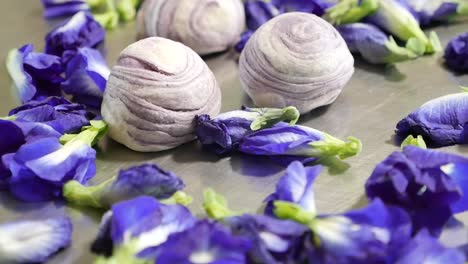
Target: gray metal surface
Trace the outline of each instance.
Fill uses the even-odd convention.
[[[456,76],[441,66],[440,54],[388,67],[369,65],[360,61],[356,62],[356,73],[334,105],[316,110],[300,119],[301,123],[343,138],[352,134],[363,141],[363,152],[357,157],[346,160],[351,168],[341,173],[325,170],[315,185],[318,208],[319,212],[327,213],[343,211],[365,203],[363,184],[377,163],[399,148],[391,144],[394,127],[400,119],[426,101],[439,96],[459,91],[458,85],[468,85],[468,76]],[[116,174],[119,169],[143,162],[155,162],[183,178],[187,185],[186,191],[194,197],[196,201],[189,207],[197,214],[202,213],[201,202],[201,193],[204,187],[210,186],[226,196],[234,209],[245,209],[254,213],[261,205],[262,201],[273,189],[283,169],[265,161],[252,160],[239,156],[221,158],[201,150],[197,143],[190,143],[170,151],[148,154],[134,152],[110,140],[105,140],[98,148],[98,173],[92,182],[99,183]],[[38,0],[0,1],[0,115],[6,115],[10,109],[18,104],[10,88],[10,81],[3,62],[9,50],[27,43],[33,43],[39,51],[43,48],[43,39],[50,27],[41,16],[42,9]],[[93,259],[88,248],[96,233],[101,212],[68,207],[60,202],[37,204],[25,204],[16,201],[7,194],[0,192],[0,222],[21,218],[37,218],[68,213],[73,218],[74,234],[72,246],[53,258],[49,263],[91,263]],[[223,93],[223,110],[234,110],[249,102],[242,90],[238,77],[236,55],[227,53],[207,58],[207,62],[217,77]],[[108,65],[113,65],[120,51],[135,40],[136,31],[134,23],[129,23],[107,34],[106,44]],[[444,45],[454,36],[468,30],[468,23],[436,28]],[[451,152],[468,155],[468,147],[455,146],[445,149]]]

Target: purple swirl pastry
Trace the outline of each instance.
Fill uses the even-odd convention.
[[[219,113],[221,105],[221,92],[214,75],[205,63],[194,51],[182,44],[163,38],[154,37],[142,40],[130,45],[121,52],[117,65],[113,67],[105,92],[101,111],[104,120],[108,123],[110,136],[115,140],[134,150],[145,152],[160,151],[172,148],[194,139],[195,116],[203,114],[215,115]]]
[[[328,22],[312,14],[294,12],[280,15],[272,19],[257,30],[248,42],[240,57],[239,67],[242,85],[247,93],[258,107],[268,107],[283,108],[287,106],[295,106],[302,113],[308,112],[315,108],[333,103],[354,72],[354,60],[342,37]]]
[[[139,12],[138,17],[138,30],[140,38],[156,36],[167,38],[183,43],[191,48],[200,55],[205,55],[223,51],[235,45],[239,38],[245,27],[245,14],[242,2],[237,0],[146,0]]]

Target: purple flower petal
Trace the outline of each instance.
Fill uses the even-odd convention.
[[[295,222],[287,220],[281,220],[267,216],[257,215],[241,215],[243,216],[232,217],[222,220],[232,229],[234,234],[248,237],[253,243],[254,247],[249,253],[249,259],[255,263],[285,263],[288,259],[293,260],[296,252],[300,247],[302,235],[306,232],[307,228]]]
[[[95,115],[87,111],[85,105],[73,104],[63,98],[55,97],[51,97],[41,101],[31,101],[10,111],[10,115],[14,115],[17,121],[28,122],[40,122],[48,125],[52,127],[57,131],[63,134],[66,133],[70,133],[79,132],[83,126],[89,125],[89,120],[95,117]]]
[[[274,17],[280,14],[280,12],[275,5],[269,2],[260,0],[249,0],[245,2],[245,8],[247,24],[248,29],[253,30],[253,31],[257,29],[269,20]]]
[[[242,34],[238,43],[234,47],[237,52],[241,53],[251,36],[253,35],[254,31],[253,31],[250,30],[243,33]]]
[[[42,220],[26,220],[11,222],[0,225],[0,263],[40,263],[45,262],[48,258],[59,250],[70,245],[72,233],[72,225],[71,220],[67,217],[62,217],[58,218],[53,218]]]
[[[456,144],[462,144],[468,142],[468,138],[461,138],[465,125],[468,123],[468,93],[457,93],[448,95],[434,99],[424,104],[397,124],[396,131],[397,135],[401,138],[405,138],[409,135],[417,136],[421,135],[428,144],[437,147],[446,146]]]
[[[445,64],[452,70],[458,72],[464,73],[468,73],[468,33],[464,33],[452,39],[447,46],[445,50],[445,54],[444,56],[445,60]]]
[[[60,84],[63,79],[60,75],[64,72],[61,64],[61,60],[59,57],[47,54],[33,52],[34,48],[32,44],[28,44],[19,49],[10,51],[7,58],[7,68],[15,86],[18,91],[19,97],[22,102],[27,102],[34,99],[39,100],[51,96],[57,96],[61,94],[60,88]]]
[[[461,264],[465,263],[465,257],[461,252],[456,249],[446,248],[435,238],[431,236],[427,230],[422,230],[398,252],[396,259],[393,263],[403,264],[424,263],[430,263],[443,264],[447,263],[456,264]]]
[[[84,0],[42,0],[42,4],[44,8],[44,14],[43,12],[44,17],[48,19],[53,18],[65,16],[70,16],[75,14],[81,11],[88,11],[89,7],[88,3]]]
[[[67,51],[64,55],[64,57],[70,56],[70,58],[67,63],[66,70],[66,81],[62,83],[62,88],[66,93],[74,96],[73,100],[97,109],[100,109],[103,93],[105,89],[108,78],[110,74],[110,70],[107,66],[105,61],[100,52],[94,49],[86,47],[78,49],[76,52],[72,51]]]
[[[198,222],[192,227],[182,232],[171,235],[165,243],[161,245],[156,261],[159,264],[188,263],[218,263],[241,264],[246,263],[246,254],[251,249],[252,245],[251,241],[243,237],[233,236],[230,231],[220,224],[204,220]]]
[[[440,231],[454,212],[458,213],[460,209],[466,210],[465,206],[460,206],[459,201],[464,201],[463,193],[468,187],[465,181],[460,180],[460,171],[464,172],[464,164],[468,164],[468,159],[448,153],[427,150],[407,145],[402,152],[395,152],[377,166],[366,183],[366,194],[371,199],[377,197],[382,199],[385,203],[400,206],[410,213],[416,231],[426,227],[433,235],[439,235]],[[458,167],[451,167],[451,163],[456,163]]]
[[[150,256],[152,252],[151,248],[157,246],[166,241],[167,237],[173,233],[182,231],[192,226],[196,220],[185,207],[178,205],[166,205],[162,204],[152,197],[142,196],[132,200],[121,202],[112,206],[112,215],[104,218],[101,224],[103,230],[98,237],[98,240],[92,245],[95,250],[112,248],[127,242],[130,240],[137,241],[135,254],[143,250],[148,250],[144,253]],[[106,226],[111,229],[108,233],[106,230]],[[107,239],[106,235],[111,235]],[[100,254],[106,252],[96,252]],[[113,243],[109,246],[107,243]]]
[[[77,50],[78,48],[87,47],[94,48],[99,44],[104,41],[105,35],[105,31],[99,23],[93,19],[91,15],[85,12],[79,12],[73,16],[70,20],[61,25],[49,33],[46,37],[45,42],[46,40],[45,53],[62,56],[65,51],[70,50]]]
[[[44,201],[52,199],[61,196],[63,184],[70,180],[75,180],[85,184],[95,173],[96,169],[94,162],[96,153],[89,145],[81,141],[76,141],[62,146],[57,138],[43,138],[23,145],[15,154],[3,155],[3,164],[11,171],[12,175],[10,183],[10,191],[18,198],[27,202]]]
[[[322,16],[329,7],[333,6],[333,4],[329,2],[322,0],[272,0],[272,3],[277,7],[283,12],[303,12],[310,13],[314,14],[318,16]]]
[[[314,192],[313,189],[313,184],[316,178],[320,173],[322,169],[322,166],[304,167],[299,161],[295,161],[289,165],[284,176],[279,181],[276,186],[276,191],[267,197],[265,201],[267,204],[265,211],[266,214],[273,215],[273,202],[280,200],[299,204],[303,209],[314,213],[316,212]]]
[[[455,1],[439,0],[400,0],[408,6],[410,10],[415,16],[419,22],[421,26],[425,27],[430,25],[436,22],[446,22],[448,21],[457,15],[459,6],[462,4]]]

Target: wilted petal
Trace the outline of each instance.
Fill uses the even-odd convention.
[[[66,79],[61,86],[65,93],[72,95],[75,102],[81,103],[97,109],[101,107],[103,93],[105,89],[108,78],[110,74],[110,69],[108,68],[104,59],[99,51],[88,47],[78,48],[77,52],[67,51],[64,55],[64,57],[70,56],[69,57],[66,68]]]
[[[253,243],[254,247],[249,253],[249,258],[256,263],[279,263],[293,257],[295,252],[299,249],[299,245],[302,235],[306,232],[307,227],[292,221],[286,220],[281,220],[267,216],[257,215],[244,215],[240,216],[232,217],[223,220],[233,231],[234,234],[248,237]]]
[[[70,20],[61,25],[49,33],[46,37],[46,44],[45,49],[46,53],[61,56],[66,50],[76,50],[82,47],[87,47],[94,48],[105,39],[105,31],[98,22],[95,21],[91,15],[85,12],[79,12],[73,16]]]
[[[416,136],[421,135],[429,145],[438,147],[451,145],[468,143],[468,138],[462,137],[464,128],[468,121],[468,93],[457,93],[448,95],[434,99],[424,104],[397,124],[396,131],[397,135],[402,139],[410,135]]]
[[[455,264],[461,264],[465,263],[465,257],[461,252],[456,249],[446,248],[435,238],[431,236],[427,230],[421,230],[414,238],[401,248],[396,255],[393,263],[402,264],[425,263],[444,264],[448,263]]]
[[[182,180],[173,173],[165,171],[154,164],[144,164],[119,171],[119,175],[97,186],[93,186],[87,187],[75,181],[69,182],[64,186],[64,196],[68,202],[75,203],[84,206],[89,206],[101,208],[108,208],[112,205],[118,202],[135,198],[142,195],[152,196],[160,200],[169,198],[178,191],[182,190],[185,186]]]
[[[63,217],[59,218],[54,218],[43,220],[26,220],[7,223],[0,225],[0,263],[40,263],[45,262],[48,258],[59,250],[67,246],[71,243],[72,229],[72,224],[69,218]]]
[[[313,188],[313,184],[316,178],[320,173],[322,169],[322,166],[304,167],[301,162],[295,161],[289,165],[284,176],[279,181],[276,186],[276,191],[268,197],[266,199],[267,205],[265,211],[266,214],[273,215],[273,202],[278,200],[290,202],[299,204],[303,209],[313,213],[316,212],[315,200]]]
[[[346,42],[351,52],[360,54],[366,61],[377,64],[382,63],[394,63],[418,57],[420,55],[404,47],[400,47],[391,37],[389,38],[385,33],[375,26],[363,23],[355,23],[353,24],[339,25],[337,29]],[[422,45],[422,54],[426,48]]]
[[[187,263],[226,263],[239,264],[246,263],[246,254],[251,249],[252,245],[251,241],[245,238],[232,235],[230,230],[219,224],[204,220],[198,222],[192,227],[182,232],[171,235],[165,243],[161,245],[157,255],[156,262],[160,264]]]
[[[42,0],[42,4],[44,8],[44,12],[43,14],[45,18],[53,18],[73,15],[81,11],[88,11],[89,7],[88,3],[84,0]]]
[[[10,51],[7,57],[6,65],[9,73],[18,92],[19,97],[22,102],[27,102],[34,99],[39,100],[50,96],[61,95],[60,82],[63,80],[61,76],[63,70],[60,57],[47,54],[33,52],[34,48],[32,44],[27,44],[19,49],[15,49]]]
[[[445,64],[452,70],[457,72],[466,73],[468,72],[468,32],[456,37],[450,41],[445,50],[445,54],[444,56],[445,60]]]

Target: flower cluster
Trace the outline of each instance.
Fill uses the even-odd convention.
[[[275,0],[271,1],[253,0],[246,0],[245,8],[248,30],[240,37],[240,41],[235,47],[237,51],[241,52],[249,39],[258,28],[272,18],[286,12],[305,12],[314,14],[321,17],[335,25],[353,53],[360,54],[362,58],[371,63],[378,64],[396,63],[402,61],[416,58],[426,53],[440,52],[442,48],[436,33],[432,32],[428,35],[423,32],[423,28],[437,23],[451,21],[455,17],[468,15],[468,5],[463,1],[456,1],[440,0],[435,1],[403,0],[348,0],[334,1],[312,0],[308,1],[296,0]],[[460,53],[461,37],[449,47],[455,47],[456,52]],[[400,46],[401,42],[405,46]],[[454,53],[452,48],[450,53]]]

